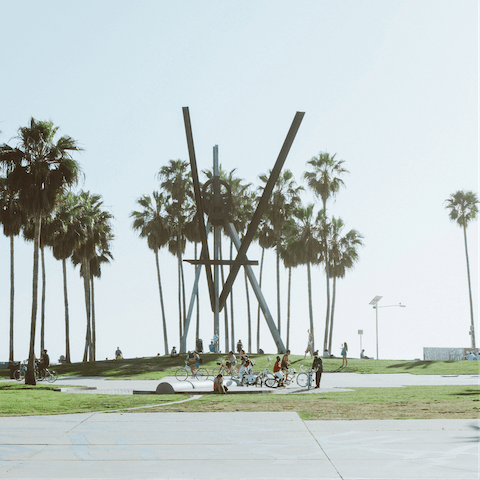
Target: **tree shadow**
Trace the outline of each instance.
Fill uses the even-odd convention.
[[[413,361],[415,362],[410,361],[406,362],[397,363],[397,364],[388,365],[386,368],[390,369],[395,368],[403,368],[408,370],[413,369],[419,367],[424,369],[428,369],[428,368],[438,362],[434,361]],[[442,363],[455,363],[454,359],[447,361],[442,361]]]

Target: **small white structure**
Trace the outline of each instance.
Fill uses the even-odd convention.
[[[442,361],[449,361],[466,360],[471,351],[471,348],[446,348],[424,347],[423,352],[424,360],[427,361],[439,360]]]

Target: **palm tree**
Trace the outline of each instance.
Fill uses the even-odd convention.
[[[300,204],[300,193],[304,187],[297,186],[292,173],[290,170],[284,170],[279,176],[272,193],[267,210],[267,217],[270,224],[273,236],[276,253],[276,272],[277,294],[277,326],[279,333],[281,332],[280,271],[280,248],[283,236],[285,232],[285,225],[287,221],[291,216],[294,210]],[[259,178],[265,185],[268,181],[267,175],[260,175]]]
[[[18,204],[18,195],[11,191],[8,185],[6,178],[0,177],[0,223],[2,223],[5,235],[10,238],[10,330],[9,361],[14,362],[14,237],[19,235],[21,229],[26,221],[26,217],[24,213],[20,208]]]
[[[51,240],[54,259],[62,261],[62,267],[64,298],[65,320],[65,362],[71,363],[69,329],[69,310],[68,299],[67,276],[66,262],[80,242],[80,237],[81,229],[78,223],[77,217],[80,211],[81,206],[78,197],[70,191],[60,197],[52,219],[52,236]]]
[[[158,284],[163,326],[164,342],[165,354],[168,354],[168,338],[161,278],[160,273],[159,254],[158,256],[159,249],[167,245],[170,237],[170,231],[168,225],[168,221],[165,215],[165,199],[163,195],[157,192],[153,192],[153,198],[147,195],[142,196],[137,202],[144,210],[132,212],[130,216],[134,218],[133,229],[139,232],[140,238],[147,238],[148,247],[154,251],[155,257]]]
[[[55,144],[54,138],[58,130],[52,122],[38,121],[32,118],[28,127],[19,127],[18,133],[19,145],[14,149],[5,145],[0,150],[0,161],[7,167],[7,179],[13,191],[18,192],[19,205],[27,215],[35,220],[32,296],[32,306],[29,357],[25,380],[26,384],[36,384],[34,372],[36,319],[38,288],[39,245],[42,219],[53,211],[58,195],[76,182],[79,174],[79,167],[76,161],[71,157],[71,152],[81,150],[74,139],[68,136],[61,136]]]
[[[102,203],[101,196],[87,192],[81,191],[78,196],[80,205],[80,209],[77,218],[79,228],[81,232],[80,240],[72,254],[72,262],[75,266],[80,264],[80,274],[83,279],[87,323],[85,347],[83,361],[93,361],[95,357],[95,348],[94,337],[95,333],[93,329],[92,316],[92,275],[91,271],[92,259],[105,253],[110,251],[110,244],[113,239],[112,228],[110,221],[113,217],[109,212],[102,210]]]
[[[471,334],[472,348],[475,354],[477,353],[476,346],[474,326],[474,318],[471,285],[469,261],[466,230],[469,223],[476,218],[478,211],[477,205],[479,202],[477,195],[471,191],[456,191],[450,198],[446,200],[446,207],[449,212],[449,216],[451,220],[456,222],[463,229],[468,281],[470,306],[471,326]]]
[[[289,351],[291,309],[291,291],[292,269],[298,266],[299,246],[298,236],[299,234],[296,223],[293,218],[288,221],[286,229],[286,233],[281,246],[280,255],[285,267],[288,271],[288,282],[287,305],[287,324],[286,345],[286,349]]]
[[[324,249],[323,254],[325,262],[327,297],[326,320],[324,342],[324,352],[327,348],[328,331],[330,308],[330,280],[327,242],[325,236],[328,229],[326,224],[327,220],[326,206],[328,199],[335,196],[344,182],[339,175],[349,172],[343,167],[344,161],[335,159],[336,154],[332,155],[328,153],[319,153],[317,157],[313,157],[306,163],[312,167],[313,171],[304,173],[304,178],[307,182],[308,186],[317,197],[321,199],[323,208],[323,220],[324,224],[321,231],[324,236],[322,243]]]
[[[311,264],[318,264],[321,260],[321,244],[318,239],[318,229],[313,217],[314,204],[309,204],[305,207],[300,207],[295,210],[294,215],[297,221],[297,247],[296,262],[307,266],[308,297],[309,307],[310,333],[314,339],[313,308],[311,278]],[[315,351],[314,342],[312,346],[312,351]]]
[[[347,270],[353,268],[358,258],[358,247],[363,246],[362,235],[356,230],[350,230],[345,236],[341,237],[341,232],[344,226],[343,219],[332,217],[331,224],[331,236],[329,240],[329,257],[330,265],[329,269],[331,277],[333,278],[331,311],[330,316],[330,326],[328,350],[330,353],[332,345],[334,317],[336,294],[336,278],[344,278]]]
[[[181,160],[170,160],[168,165],[162,167],[158,173],[158,177],[161,182],[161,188],[165,191],[166,197],[166,211],[168,215],[169,223],[169,228],[171,235],[168,245],[168,250],[173,254],[177,256],[178,272],[179,318],[179,338],[182,339],[186,318],[185,289],[182,256],[185,251],[186,241],[186,231],[187,224],[191,221],[194,214],[193,195],[193,189],[190,171],[188,162]]]

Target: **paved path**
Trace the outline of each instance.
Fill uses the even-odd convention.
[[[317,390],[311,389],[310,393],[343,391],[356,388],[365,387],[371,388],[380,387],[389,387],[400,388],[406,386],[449,385],[479,385],[480,375],[462,375],[452,376],[430,375],[392,374],[367,374],[345,373],[324,373],[322,377],[321,388]],[[71,392],[94,393],[129,394],[136,392],[154,392],[159,384],[164,382],[170,384],[176,392],[183,391],[197,393],[213,391],[213,384],[211,379],[204,381],[195,380],[180,382],[173,377],[165,377],[159,380],[109,380],[104,377],[60,377],[54,385],[63,389],[67,385],[72,385],[88,387],[93,390],[64,390]],[[309,391],[305,388],[300,388],[295,382],[285,388],[271,389],[264,387],[240,387],[232,383],[228,388],[233,392],[259,393],[261,391],[275,393],[303,393]]]
[[[114,479],[276,479],[395,480],[399,479],[474,480],[479,479],[478,458],[478,420],[419,420],[353,421],[303,421],[294,413],[92,413],[84,414],[35,417],[0,417],[0,478],[49,479],[89,478]]]

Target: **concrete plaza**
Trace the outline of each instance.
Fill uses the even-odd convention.
[[[479,420],[304,421],[295,413],[136,413],[132,410],[128,413],[97,413],[27,417],[0,417],[0,478],[49,479],[71,478],[208,479],[268,479],[403,480],[407,479],[474,480],[479,479]],[[478,385],[478,376],[449,376],[324,374],[321,391],[339,391],[350,388],[384,386],[401,388],[405,385]],[[154,391],[160,381],[135,381],[63,377],[55,385],[69,391],[66,385],[76,385],[90,390],[74,389],[78,392],[121,394]],[[211,381],[189,384],[193,400],[211,389]],[[169,380],[175,390],[186,390],[188,384],[169,378],[161,381]],[[299,391],[298,386],[280,390],[293,394]],[[247,387],[246,391],[254,392],[255,387]],[[312,395],[320,390],[309,390]],[[246,388],[231,386],[235,390]]]

